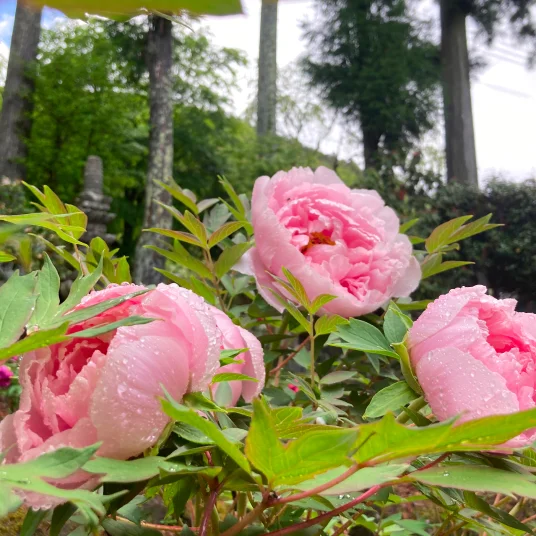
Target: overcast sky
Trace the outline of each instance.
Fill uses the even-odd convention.
[[[468,29],[473,50],[486,60],[488,66],[473,75],[472,93],[478,163],[481,180],[498,173],[515,181],[536,176],[536,71],[529,71],[526,67],[527,52],[504,33],[491,50],[485,48],[477,37],[473,39],[477,29],[470,25]],[[251,68],[243,72],[240,81],[240,88],[233,96],[235,111],[241,114],[251,97],[251,87],[247,85],[251,79],[253,67],[258,57],[258,41],[260,21],[260,0],[243,0],[245,14],[222,19],[209,17],[204,24],[209,28],[217,45],[243,49],[250,60]],[[305,51],[305,44],[301,36],[300,22],[314,15],[313,2],[309,0],[280,0],[278,34],[278,66],[282,68],[299,58]],[[15,5],[14,0],[0,0],[0,54],[7,58]],[[58,16],[58,12],[47,10],[45,17],[45,25],[50,25]],[[436,6],[431,2],[427,9],[429,13],[435,14]],[[439,137],[434,143],[442,144]]]

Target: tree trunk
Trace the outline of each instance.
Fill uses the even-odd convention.
[[[473,188],[478,188],[478,182],[475,143],[471,100],[469,64],[466,30],[466,14],[459,8],[459,3],[452,0],[440,0],[441,20],[441,50],[445,127],[446,154],[447,164],[447,180],[463,183]]]
[[[257,111],[257,132],[259,136],[267,134],[275,134],[276,128],[277,75],[277,22],[278,0],[262,0],[259,57],[258,82]]]
[[[145,208],[143,228],[163,227],[170,229],[172,224],[172,216],[157,203],[171,204],[171,195],[153,182],[157,180],[165,182],[172,178],[173,164],[173,113],[172,90],[172,52],[173,42],[171,21],[152,14],[149,18],[149,27],[147,56],[149,76],[150,128],[149,157],[145,199]],[[162,256],[144,246],[158,244],[158,234],[143,232],[138,242],[136,253],[135,280],[147,284],[156,284],[164,279],[154,268],[163,268],[165,260]]]
[[[378,161],[378,153],[380,137],[376,134],[362,128],[363,140],[364,157],[365,163],[365,168],[368,169],[377,167]]]
[[[12,36],[7,74],[3,96],[3,103],[0,115],[0,177],[5,176],[15,179],[25,179],[25,167],[23,161],[27,154],[26,141],[30,134],[31,126],[31,115],[33,104],[34,77],[29,71],[37,57],[42,9],[26,5],[20,0],[17,5]]]

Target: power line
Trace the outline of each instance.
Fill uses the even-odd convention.
[[[523,98],[527,99],[532,100],[533,97],[531,95],[513,90],[500,86],[479,81],[476,82],[479,84],[488,87],[497,91],[499,91],[519,98]]]

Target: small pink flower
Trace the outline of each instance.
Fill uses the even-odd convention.
[[[228,382],[231,390],[231,395],[228,405],[235,406],[241,395],[246,402],[250,402],[254,397],[259,395],[264,387],[265,377],[265,370],[262,346],[257,338],[248,331],[234,324],[227,315],[215,307],[211,307],[211,311],[222,334],[222,349],[235,349],[248,348],[248,351],[237,356],[235,361],[243,361],[243,363],[225,365],[219,369],[217,373],[235,373],[247,375],[258,380],[258,382],[250,381],[239,381],[235,380]],[[222,388],[223,384],[219,383],[215,390]]]
[[[372,312],[393,297],[407,296],[417,287],[421,277],[420,265],[412,255],[412,247],[408,237],[399,233],[399,219],[391,208],[387,207],[376,191],[352,189],[345,185],[333,171],[320,167],[314,172],[308,168],[295,168],[288,172],[279,172],[271,178],[262,176],[255,183],[252,200],[252,220],[257,245],[245,255],[235,269],[255,276],[259,291],[268,302],[280,310],[280,305],[266,288],[275,287],[270,273],[283,278],[282,267],[287,268],[300,280],[311,300],[323,293],[338,297],[323,307],[321,312],[338,314],[345,317],[359,316]]]
[[[188,392],[206,390],[219,365],[221,334],[215,322],[211,308],[203,299],[189,291],[172,284],[159,286],[150,292],[133,298],[87,321],[70,328],[70,333],[134,315],[159,319],[150,323],[123,327],[96,337],[74,339],[23,355],[20,366],[21,401],[19,410],[3,419],[0,425],[0,452],[7,452],[5,463],[11,463],[30,460],[44,453],[65,446],[79,448],[102,442],[98,455],[124,460],[139,454],[155,443],[169,421],[161,408],[159,397],[163,396],[162,386],[178,401]],[[143,289],[135,285],[111,285],[106,290],[90,293],[76,309],[82,309],[101,302]],[[93,487],[96,482],[85,473],[80,472],[55,484],[73,487]],[[31,506],[50,504],[52,500],[39,496],[25,497]]]
[[[292,391],[296,393],[299,392],[299,387],[294,384],[288,384],[288,388]]]
[[[418,319],[410,330],[408,339],[411,361],[419,382],[436,417],[442,421],[461,414],[461,421],[499,414],[507,414],[536,407],[536,315],[516,312],[516,301],[512,299],[499,300],[487,295],[485,286],[456,288],[435,300]],[[508,442],[508,446],[514,447],[527,445],[536,439],[536,430],[531,430]]]
[[[2,365],[1,367],[0,365],[0,388],[8,388],[11,383],[11,378],[13,374],[12,370],[7,366],[6,365]]]

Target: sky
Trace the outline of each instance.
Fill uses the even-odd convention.
[[[471,51],[486,62],[486,66],[472,74],[472,97],[478,168],[481,182],[498,175],[508,179],[517,181],[536,176],[536,70],[528,70],[526,66],[527,50],[516,43],[505,30],[490,50],[477,34],[477,28],[469,23],[468,30]],[[250,61],[250,68],[241,72],[238,88],[231,97],[235,114],[242,113],[250,101],[253,90],[251,84],[258,55],[258,45],[260,21],[260,0],[243,0],[244,14],[225,18],[207,17],[203,23],[212,33],[214,42],[219,45],[243,50]],[[314,16],[314,2],[310,0],[280,0],[278,23],[278,67],[282,69],[300,58],[306,52],[306,44],[302,37],[301,22]],[[0,54],[7,58],[15,8],[15,0],[0,0]],[[45,10],[43,25],[52,26],[60,14],[52,10]],[[442,136],[438,133],[430,137],[430,143],[441,149],[443,143]],[[426,13],[436,16],[437,5],[431,2],[422,9]],[[326,151],[335,150],[336,139],[334,138],[322,148]]]

